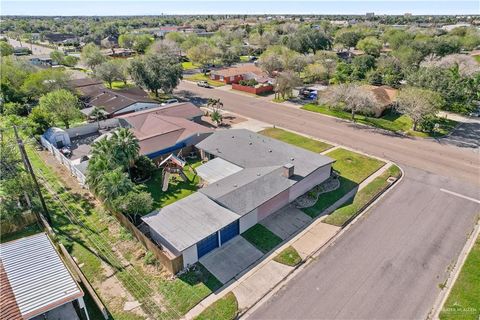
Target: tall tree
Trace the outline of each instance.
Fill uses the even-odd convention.
[[[408,87],[401,90],[397,98],[397,109],[398,111],[407,115],[413,120],[413,130],[416,131],[419,123],[431,116],[435,116],[441,104],[441,97],[436,93],[432,91],[424,89],[412,87]]]
[[[275,80],[275,84],[274,88],[276,95],[280,95],[284,100],[287,96],[291,96],[294,88],[302,84],[301,80],[294,72],[290,71],[286,71],[281,73],[277,76]]]
[[[115,147],[116,151],[115,150],[116,158],[127,168],[130,177],[130,169],[134,164],[139,155],[140,148],[138,139],[135,136],[132,131],[127,128],[119,128],[118,130],[114,131],[112,136],[110,139]]]
[[[106,57],[101,53],[100,48],[93,43],[89,43],[83,47],[81,54],[81,58],[84,63],[89,67],[94,70],[99,65],[106,61]]]
[[[117,80],[121,80],[122,76],[119,64],[117,63],[113,60],[109,60],[97,66],[95,73],[96,77],[97,77],[104,81],[108,83],[109,87],[112,88],[112,83]]]
[[[80,113],[78,108],[79,104],[77,97],[70,92],[64,89],[53,91],[41,97],[39,103],[39,107],[47,111],[52,114],[55,118],[63,123],[66,128],[69,128],[71,121],[79,117]]]
[[[158,91],[161,90],[167,93],[171,93],[178,84],[183,74],[183,69],[181,64],[175,59],[166,55],[156,55],[148,54],[142,57],[132,60],[129,70],[130,70],[130,75],[137,85],[146,88],[152,92],[158,97]]]
[[[357,44],[357,48],[364,51],[367,55],[372,55],[370,56],[378,57],[382,48],[382,44],[380,40],[379,40],[375,37],[366,37],[358,42]]]

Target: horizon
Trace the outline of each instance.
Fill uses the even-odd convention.
[[[233,2],[222,0],[212,1],[166,1],[144,0],[140,1],[124,0],[109,0],[97,1],[93,0],[81,1],[76,0],[54,1],[43,1],[22,0],[18,1],[1,1],[1,16],[49,17],[98,16],[120,16],[124,17],[133,16],[150,16],[175,15],[179,16],[200,15],[364,15],[368,12],[373,12],[377,15],[401,15],[408,13],[417,16],[427,15],[431,16],[450,15],[480,15],[480,2],[471,0],[453,1],[413,1],[409,0],[397,1],[361,1],[355,0],[339,1],[323,0],[317,1],[313,0],[293,1],[253,1],[249,0]],[[92,4],[95,8],[92,14]],[[271,8],[273,3],[276,8]],[[112,7],[114,3],[118,5]]]

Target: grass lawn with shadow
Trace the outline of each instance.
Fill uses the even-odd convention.
[[[197,263],[194,268],[171,281],[165,281],[161,282],[160,290],[168,304],[177,310],[182,315],[192,308],[207,296],[221,287],[222,283],[214,276],[201,264]]]
[[[175,202],[197,191],[199,187],[198,185],[200,180],[198,176],[190,168],[195,168],[201,165],[201,160],[196,160],[194,161],[189,161],[185,167],[184,172],[188,179],[186,182],[181,179],[179,175],[174,174],[170,176],[170,182],[167,191],[163,192],[162,189],[162,170],[160,169],[156,170],[152,176],[151,179],[144,183],[154,200],[154,207],[160,208]]]
[[[436,119],[439,126],[438,130],[434,132],[426,132],[414,131],[412,130],[413,122],[411,118],[406,115],[399,114],[388,109],[383,116],[378,118],[361,115],[355,115],[356,122],[395,132],[406,132],[408,135],[422,137],[437,137],[445,135],[452,131],[458,123],[453,120],[442,118]],[[324,105],[319,105],[310,103],[301,107],[302,109],[335,117],[347,120],[351,120],[351,113],[342,110],[337,108],[330,108]]]
[[[260,224],[256,224],[241,235],[258,249],[264,253],[271,251],[275,247],[282,242],[282,239],[276,235],[264,226]]]
[[[274,259],[274,261],[281,263],[288,266],[293,266],[291,267],[298,265],[302,260],[300,256],[296,250],[291,246],[289,246],[277,255]]]
[[[341,227],[350,219],[359,213],[359,211],[377,195],[389,186],[388,178],[391,177],[399,178],[401,174],[400,170],[397,166],[393,165],[382,174],[376,178],[361,190],[355,194],[353,198],[330,214],[323,222]]]
[[[226,293],[226,295],[209,306],[201,313],[193,319],[198,320],[231,320],[236,319],[238,312],[238,304],[237,300],[235,296],[232,292]]]
[[[316,153],[320,153],[333,147],[326,143],[316,140],[288,131],[282,129],[274,128],[268,128],[259,132],[259,133],[275,139],[277,139],[290,144],[309,150]]]
[[[357,187],[365,179],[383,166],[385,163],[379,160],[344,149],[338,148],[326,154],[328,156],[336,160],[332,168],[338,172],[340,185],[337,189],[320,195],[314,206],[302,209],[306,214],[313,218],[317,216],[340,199],[346,194]]]
[[[33,235],[41,232],[42,231],[37,223],[33,224],[25,227],[21,230],[11,233],[7,234],[1,233],[0,236],[0,243],[3,243],[19,239],[25,237]]]

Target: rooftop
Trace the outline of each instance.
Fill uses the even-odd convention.
[[[9,284],[20,313],[24,319],[28,319],[83,296],[83,292],[78,286],[67,268],[63,262],[46,234],[42,233],[9,242],[0,245],[0,260],[6,275],[6,279]]]
[[[202,193],[197,192],[161,209],[157,210],[142,218],[149,226],[157,232],[180,252],[186,249],[225,226],[238,219],[238,215],[223,207],[217,204]]]
[[[252,73],[258,76],[266,76],[265,72],[264,72],[258,67],[253,64],[242,64],[237,66],[223,69],[217,70],[212,71],[212,75],[213,74],[226,77],[240,75],[249,74],[247,73]]]

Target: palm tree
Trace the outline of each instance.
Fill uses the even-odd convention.
[[[210,115],[211,120],[219,125],[222,123],[223,117],[221,112],[223,109],[223,104],[220,99],[209,99],[207,103],[207,105],[212,111]]]
[[[129,191],[133,190],[134,186],[133,182],[127,177],[121,168],[118,168],[112,171],[104,172],[97,186],[96,191],[97,195],[101,197],[106,202],[110,204],[113,200],[128,193]]]
[[[134,164],[139,155],[140,148],[138,139],[135,136],[132,131],[127,128],[120,128],[114,132],[111,138],[112,141],[116,147],[116,151],[115,156],[119,162],[123,163],[126,167],[129,173],[129,177],[131,177],[130,173],[130,169]]]
[[[107,117],[107,115],[104,108],[102,107],[94,107],[93,111],[90,113],[90,117],[94,119],[97,123],[98,127],[98,130],[100,130],[100,123],[98,123],[102,120],[105,120]]]

